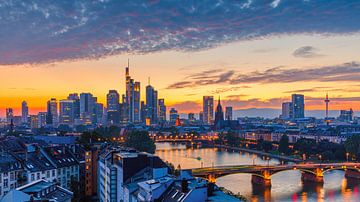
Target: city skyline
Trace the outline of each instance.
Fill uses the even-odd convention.
[[[0,48],[0,74],[4,76],[0,90],[0,116],[4,116],[6,107],[12,107],[17,115],[20,111],[21,101],[26,100],[32,113],[43,111],[48,99],[52,98],[63,99],[71,92],[91,92],[102,103],[106,103],[106,95],[110,88],[124,93],[123,69],[130,57],[132,72],[137,81],[144,83],[151,77],[153,86],[159,91],[159,97],[165,98],[169,108],[173,107],[184,113],[200,111],[203,95],[222,96],[223,106],[233,106],[234,110],[252,108],[281,108],[281,103],[293,93],[303,93],[307,97],[306,110],[322,110],[324,97],[327,91],[332,99],[330,110],[352,109],[360,111],[360,98],[357,94],[360,90],[360,63],[357,56],[360,23],[355,20],[360,6],[351,0],[343,4],[333,0],[326,4],[312,1],[303,1],[295,2],[275,1],[264,5],[254,1],[240,1],[235,3],[220,2],[213,7],[204,8],[197,4],[169,5],[159,2],[145,3],[137,7],[128,2],[118,6],[122,9],[116,10],[111,9],[110,2],[100,2],[93,5],[86,2],[73,5],[74,13],[70,16],[63,12],[69,6],[61,3],[36,5],[31,2],[16,6],[10,3],[1,7],[1,25],[15,21],[10,29],[1,29],[1,43],[5,48]],[[104,30],[98,33],[102,40],[86,32],[102,26]],[[33,19],[35,28],[41,31],[41,35],[26,23],[26,19]],[[98,11],[98,6],[103,12],[109,11],[113,17],[109,20]],[[7,13],[12,9],[19,15],[16,19],[11,19]],[[153,14],[153,21],[156,25],[148,23],[147,13]],[[141,100],[145,100],[145,88],[141,88]],[[43,45],[32,42],[28,37],[33,37]],[[312,12],[322,13],[322,17],[310,15]],[[29,35],[15,34],[20,29]],[[192,16],[204,16],[198,18],[192,23]],[[174,13],[160,12],[164,10],[174,10]],[[157,29],[162,25],[166,27],[165,31]],[[127,16],[128,22],[118,21]],[[22,43],[27,46],[17,46],[15,42]],[[93,18],[87,13],[92,13],[98,17]],[[268,24],[273,25],[271,29],[267,29]],[[111,27],[121,27],[115,31]],[[81,34],[87,37],[79,39]],[[64,43],[53,43],[57,40]],[[67,43],[72,40],[77,43]],[[283,18],[288,20],[276,20]]]

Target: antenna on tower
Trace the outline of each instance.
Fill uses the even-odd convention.
[[[129,57],[128,59],[128,69],[129,67]]]
[[[150,87],[150,77],[148,77],[148,84]]]

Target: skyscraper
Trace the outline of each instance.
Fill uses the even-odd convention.
[[[224,119],[224,115],[222,107],[220,101],[220,96],[218,102],[218,103],[215,113],[215,118],[214,125],[216,129],[221,129],[223,125]]]
[[[130,76],[129,62],[128,60],[128,65],[126,68],[125,72],[126,92],[124,97],[125,99],[123,103],[125,105],[123,106],[125,113],[124,122],[140,122],[140,82],[135,82]]]
[[[22,104],[22,123],[28,123],[28,121],[29,111],[28,106],[26,101],[23,101]]]
[[[59,120],[60,124],[72,125],[74,124],[75,114],[75,100],[71,100],[67,99],[65,100],[61,100],[59,101],[60,105],[60,113]]]
[[[69,94],[67,98],[69,100],[74,100],[74,118],[76,119],[80,119],[80,99],[77,93],[71,93],[73,94]]]
[[[225,112],[225,118],[228,122],[229,121],[233,120],[233,108],[231,106],[227,106],[229,107],[226,107]]]
[[[173,125],[175,123],[179,115],[178,116],[178,112],[175,108],[171,108],[170,111],[170,121]]]
[[[295,119],[300,118],[304,118],[304,95],[300,94],[292,94],[292,118]]]
[[[146,100],[147,118],[151,119],[150,120],[151,124],[153,124],[157,123],[158,107],[158,95],[156,90],[149,84],[146,88]]]
[[[159,112],[158,119],[160,123],[164,123],[166,120],[166,107],[164,99],[159,99],[158,102]]]
[[[55,127],[57,126],[59,121],[58,120],[58,109],[57,100],[55,98],[51,98],[47,103],[47,112],[46,123]]]
[[[203,120],[204,124],[208,124],[208,125],[212,124],[213,120],[214,107],[213,106],[214,100],[213,96],[203,96]]]
[[[281,118],[283,119],[287,119],[292,118],[293,114],[292,116],[293,113],[292,112],[293,108],[292,110],[292,102],[286,102],[282,103],[282,111]]]
[[[13,109],[11,108],[6,108],[6,121],[9,125],[13,120],[14,116]]]
[[[90,125],[94,123],[96,108],[96,98],[90,93],[81,93],[80,96],[80,118],[83,124],[88,125]]]
[[[117,91],[115,90],[109,90],[109,92],[107,95],[107,122],[110,124],[119,124],[120,122],[120,110],[119,95]]]

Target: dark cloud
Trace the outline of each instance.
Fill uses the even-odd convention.
[[[358,18],[360,14],[360,2],[356,0],[341,1],[337,0],[319,1],[285,1],[275,0],[268,3],[250,0],[228,1],[221,0],[187,1],[176,0],[170,1],[123,1],[113,0],[91,1],[87,0],[67,1],[35,0],[28,1],[12,0],[2,0],[0,4],[0,64],[5,65],[13,64],[44,63],[66,60],[89,59],[124,53],[146,53],[167,50],[194,51],[211,48],[234,41],[256,39],[279,34],[313,33],[338,34],[354,33],[360,31],[360,22]]]
[[[293,52],[293,56],[295,57],[304,58],[311,58],[324,56],[322,55],[317,53],[318,49],[312,46],[304,46],[302,47],[301,47],[297,49]]]
[[[263,84],[270,83],[288,83],[293,82],[316,81],[322,82],[345,81],[360,82],[360,63],[356,62],[349,62],[338,65],[317,67],[304,69],[305,68],[292,68],[276,67],[272,68],[262,71],[255,71],[244,74],[236,72],[232,70],[223,71],[216,74],[211,74],[211,76],[199,77],[187,77],[192,79],[173,84],[168,87],[169,89],[184,88],[197,86],[201,85],[222,84],[231,84],[235,85],[240,84],[263,83]]]

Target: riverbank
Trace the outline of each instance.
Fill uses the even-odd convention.
[[[267,156],[271,158],[275,158],[281,160],[287,161],[289,162],[293,162],[298,163],[303,161],[300,159],[295,158],[287,156],[282,155],[278,155],[265,152],[251,149],[239,147],[233,147],[225,145],[220,145],[216,144],[213,146],[222,149],[227,149],[237,151],[242,151],[259,155],[263,156]]]

